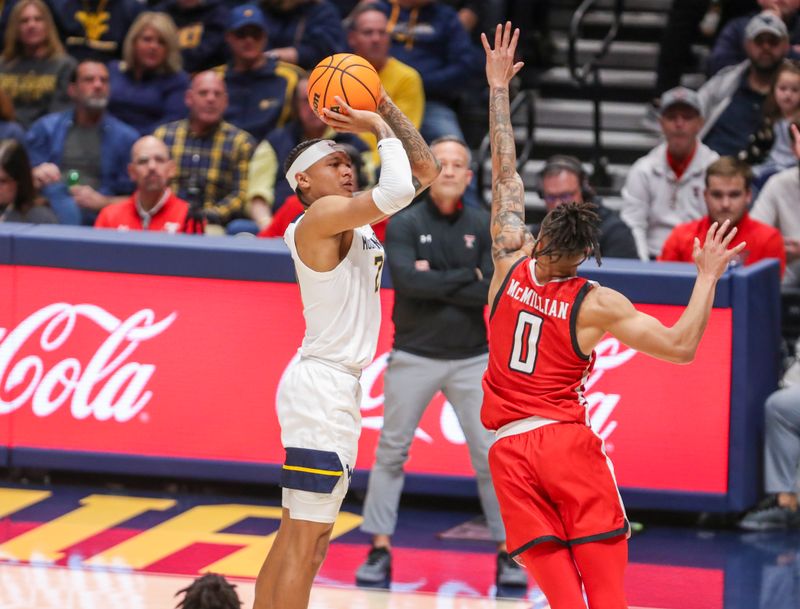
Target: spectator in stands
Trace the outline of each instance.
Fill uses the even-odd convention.
[[[48,6],[41,0],[20,0],[10,14],[0,66],[0,88],[10,96],[14,104],[17,120],[27,129],[35,120],[48,113],[64,110],[71,106],[67,90],[69,79],[75,67],[75,60],[66,54]]]
[[[782,274],[785,268],[785,257],[783,241],[778,230],[749,217],[748,210],[752,197],[751,188],[752,172],[747,164],[733,157],[721,157],[706,169],[706,185],[704,196],[708,213],[703,218],[676,226],[666,240],[658,261],[692,262],[696,239],[703,243],[712,223],[722,224],[727,220],[738,230],[730,245],[734,247],[745,240],[747,246],[739,255],[738,264],[747,265],[763,259],[772,258],[779,260]]]
[[[378,72],[385,91],[396,105],[409,119],[418,130],[422,122],[425,100],[422,79],[416,70],[389,55],[390,38],[387,29],[388,19],[378,5],[373,3],[363,3],[354,9],[348,20],[348,44],[352,51],[369,61]],[[377,152],[377,140],[373,134],[358,134],[369,145],[373,152],[373,160],[376,164],[380,161]]]
[[[235,590],[236,586],[229,583],[223,576],[209,573],[202,576],[193,581],[191,585],[179,591],[176,596],[180,594],[184,595],[175,609],[239,609],[242,603]]]
[[[754,509],[746,514],[739,523],[740,527],[747,530],[761,531],[794,528],[800,528],[800,512],[798,508],[797,477],[800,466],[800,387],[795,385],[775,391],[768,397],[765,406],[764,484],[767,497]]]
[[[725,67],[737,64],[747,59],[744,43],[747,25],[754,15],[753,13],[732,19],[720,32],[707,59],[707,73],[712,76]],[[791,45],[800,44],[800,19],[798,19],[798,11],[800,7],[800,0],[758,0],[758,4],[762,10],[769,10],[784,21],[789,35],[789,41]],[[794,52],[790,51],[790,56],[795,56]]]
[[[578,158],[566,155],[554,155],[548,159],[541,173],[542,197],[548,212],[564,202],[593,202],[597,207],[597,212],[600,218],[600,230],[599,245],[603,257],[630,258],[638,258],[637,247],[630,228],[620,218],[616,212],[604,206],[601,198],[596,195]],[[531,230],[534,235],[538,234],[538,226]]]
[[[462,198],[471,180],[470,151],[464,142],[455,138],[443,138],[432,143],[430,148],[443,170],[419,202],[391,219],[387,229],[386,252],[395,292],[393,319],[395,326],[394,345],[384,380],[385,385],[384,420],[366,495],[362,531],[372,535],[372,547],[365,563],[356,572],[357,583],[382,584],[391,576],[391,537],[395,529],[404,479],[404,467],[421,418],[434,395],[441,390],[453,406],[466,439],[477,480],[480,500],[492,537],[497,545],[497,584],[528,587],[525,571],[508,556],[505,546],[505,533],[488,466],[488,454],[493,438],[480,422],[481,381],[488,359],[487,335],[484,313],[492,269],[489,217],[486,211],[463,206]]]
[[[226,120],[249,133],[259,141],[275,128],[283,126],[291,116],[291,102],[300,73],[299,68],[264,54],[267,43],[266,25],[263,14],[257,6],[250,4],[243,4],[232,9],[225,38],[231,52],[231,61],[222,68],[229,97],[229,104],[225,114]]]
[[[800,174],[796,166],[784,170],[769,178],[754,204],[751,215],[756,220],[777,228],[783,237],[787,267],[783,282],[785,286],[800,287],[800,209],[797,204],[800,199]],[[795,157],[800,161],[800,130],[794,124],[791,128]]]
[[[91,58],[104,63],[120,58],[124,39],[130,25],[143,9],[144,5],[137,0],[63,0],[51,0],[54,14],[58,22],[62,37],[66,42],[67,52],[78,60]]]
[[[306,70],[311,70],[320,61],[331,54],[345,52],[345,38],[341,23],[341,16],[333,4],[311,0],[261,0],[261,4],[264,9],[269,43],[269,53],[282,61],[300,66]]]
[[[420,132],[428,142],[446,135],[454,135],[463,140],[463,131],[459,123],[456,107],[457,98],[474,73],[476,66],[484,65],[453,7],[431,0],[392,0],[382,2],[381,6],[388,19],[387,28],[391,36],[391,55],[397,59],[417,70],[422,77],[426,99],[424,115]]]
[[[681,78],[684,72],[696,59],[692,47],[701,37],[707,41],[711,41],[719,30],[730,20],[745,14],[751,15],[754,7],[753,0],[727,0],[711,2],[710,0],[673,0],[667,18],[667,23],[660,36],[656,75],[655,96],[647,106],[647,113],[642,122],[644,127],[653,131],[659,131],[658,116],[658,100],[664,92],[681,84]],[[774,0],[758,0],[768,2]]]
[[[26,145],[34,167],[33,172],[35,182],[49,202],[62,224],[93,224],[98,211],[123,195],[129,195],[134,189],[126,171],[130,150],[138,135],[134,129],[106,112],[109,95],[109,75],[105,65],[93,60],[83,60],[77,66],[68,88],[68,93],[74,104],[74,109],[46,115],[35,122],[26,135]]]
[[[719,156],[697,139],[704,123],[698,93],[682,87],[677,87],[664,93],[660,101],[660,124],[665,140],[636,162],[629,172],[622,191],[623,201],[620,217],[631,227],[641,260],[653,259],[660,254],[665,240],[673,228],[678,224],[703,217],[707,210],[702,196],[706,167]]]
[[[10,99],[3,89],[0,87],[0,139],[15,139],[24,144],[25,138],[25,132],[21,125],[15,121],[15,114],[13,105]]]
[[[308,77],[303,77],[298,81],[293,107],[295,119],[281,128],[275,130],[268,135],[267,139],[260,143],[254,157],[250,174],[253,182],[248,193],[251,205],[259,199],[265,204],[272,207],[272,213],[276,212],[290,195],[294,194],[281,169],[292,148],[302,141],[316,138],[333,139],[339,143],[350,144],[367,157],[364,161],[366,166],[365,173],[371,178],[372,172],[371,152],[365,143],[357,135],[349,133],[338,133],[321,121],[311,108],[307,101]],[[371,183],[371,179],[366,184],[361,184],[364,188]]]
[[[36,190],[34,186],[30,162],[24,147],[18,140],[10,139],[0,139],[0,222],[21,222],[43,224],[50,224],[59,222],[54,214],[46,205],[37,203]]]
[[[699,93],[702,112],[707,121],[700,135],[706,145],[721,155],[735,155],[747,146],[748,137],[755,132],[762,120],[762,108],[775,76],[789,49],[788,34],[784,22],[773,13],[765,11],[750,19],[745,30],[745,48],[748,58],[737,65],[725,68],[700,88]]]
[[[156,6],[155,10],[167,13],[172,18],[178,29],[178,41],[181,51],[184,69],[191,74],[225,63],[227,52],[224,38],[228,17],[228,10],[222,0],[166,0]]]
[[[182,69],[182,60],[178,46],[177,30],[170,17],[162,13],[146,11],[139,15],[126,35],[123,47],[123,60],[111,62],[109,72],[111,93],[109,103],[109,111],[115,116],[136,129],[142,135],[151,133],[156,126],[186,116],[184,98],[190,79]]]
[[[764,118],[758,130],[750,136],[748,147],[737,156],[752,166],[754,177],[754,189],[757,193],[772,174],[797,164],[797,159],[794,154],[790,126],[800,120],[800,64],[792,60],[785,60],[779,69],[764,106]]]
[[[144,136],[135,143],[131,151],[131,158],[128,170],[130,178],[136,186],[136,190],[130,198],[110,205],[101,210],[95,222],[95,228],[107,228],[121,230],[147,230],[174,233],[183,231],[189,204],[177,197],[169,187],[170,180],[174,177],[175,167],[164,142],[152,136]]]
[[[224,225],[243,214],[250,158],[255,144],[254,140],[250,134],[223,120],[228,101],[224,78],[216,71],[205,71],[194,76],[185,100],[189,113],[188,118],[166,124],[156,129],[154,135],[165,142],[177,167],[172,186],[178,196],[193,205],[201,207],[209,224]]]

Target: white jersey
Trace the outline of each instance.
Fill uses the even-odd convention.
[[[306,330],[300,351],[302,356],[315,358],[360,371],[371,362],[375,354],[381,318],[380,297],[379,291],[381,276],[385,261],[385,253],[382,245],[369,225],[354,229],[352,244],[344,259],[331,271],[317,272],[305,265],[298,254],[294,238],[296,227],[302,220],[302,216],[287,228],[284,237],[293,259],[304,308]]]

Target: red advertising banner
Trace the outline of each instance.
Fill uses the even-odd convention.
[[[298,288],[293,284],[108,273],[32,267],[0,267],[0,285],[13,286],[16,299],[4,299],[0,312],[0,444],[29,448],[279,464],[284,459],[275,410],[275,393],[282,374],[296,353],[304,328]],[[731,310],[718,308],[713,313],[695,362],[688,366],[668,365],[628,349],[609,336],[599,346],[597,364],[586,388],[593,426],[605,441],[621,487],[725,493],[727,488],[731,345]],[[416,433],[407,472],[469,477],[472,473],[463,437],[451,406],[437,394]],[[392,291],[383,290],[384,321],[375,362],[362,374],[364,427],[357,466],[366,470],[371,465],[382,420],[382,377],[392,338],[391,314]],[[678,319],[682,307],[643,304],[640,308],[670,325]]]

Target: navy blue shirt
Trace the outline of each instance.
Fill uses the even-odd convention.
[[[189,8],[182,8],[176,0],[165,0],[156,6],[155,10],[170,14],[178,29],[178,38],[183,60],[183,68],[188,73],[195,73],[225,63],[228,53],[225,35],[228,17],[228,7],[219,0],[203,0],[199,5]]]
[[[748,145],[749,136],[759,128],[763,120],[762,107],[767,95],[752,91],[747,82],[747,72],[745,72],[738,88],[726,108],[716,121],[702,142],[722,156],[734,156]]]
[[[324,2],[312,2],[299,5],[288,11],[281,11],[273,9],[268,2],[261,5],[267,22],[268,44],[269,49],[288,47],[294,47],[298,54],[297,64],[307,70],[312,70],[322,59],[333,54],[347,51],[345,36],[341,23],[341,18],[335,5]]]
[[[392,38],[390,55],[416,69],[422,77],[426,99],[445,102],[452,101],[464,88],[470,77],[483,68],[484,62],[483,53],[471,44],[468,34],[461,23],[455,10],[448,5],[433,3],[412,9],[402,9],[383,0],[379,5],[389,18],[387,27]]]
[[[225,67],[224,72],[229,104],[224,116],[225,120],[248,132],[259,141],[265,138],[268,133],[277,127],[281,127],[291,117],[291,103],[299,76],[299,72],[295,66],[272,58],[259,68],[246,71],[236,71],[230,63]]]
[[[145,6],[136,0],[115,0],[111,2],[100,0],[51,0],[54,18],[64,40],[67,52],[77,60],[90,59],[106,62],[120,57],[125,36],[131,24]]]

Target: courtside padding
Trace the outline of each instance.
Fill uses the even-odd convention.
[[[777,261],[763,261],[748,267],[730,270],[718,283],[714,306],[733,310],[733,347],[730,416],[728,492],[724,494],[665,492],[623,487],[622,493],[628,507],[721,512],[740,511],[754,504],[760,493],[764,400],[775,387],[779,368],[779,330],[780,308]],[[288,251],[281,240],[206,237],[110,231],[76,227],[0,224],[0,265],[21,265],[111,272],[294,283],[294,271]],[[184,459],[175,459],[37,449],[15,445],[9,436],[10,417],[0,415],[0,466],[31,467],[144,475],[158,475],[274,484],[279,479],[281,465]],[[626,294],[634,302],[646,304],[686,305],[696,279],[694,265],[675,263],[646,263],[628,260],[605,260],[600,268],[592,260],[584,264],[580,274]],[[474,496],[478,491],[472,478],[409,474],[405,488],[411,492]],[[355,471],[352,486],[365,489],[368,471]],[[14,298],[14,286],[3,286],[4,298]],[[391,288],[389,273],[384,273],[382,287]]]

